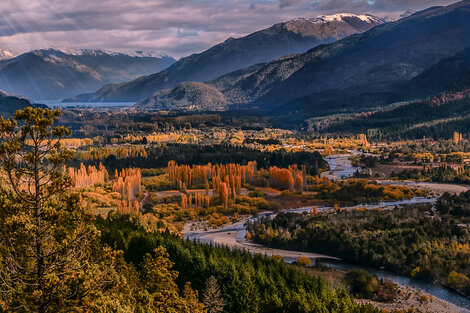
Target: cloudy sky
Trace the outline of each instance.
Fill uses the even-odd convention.
[[[28,50],[53,46],[58,47],[105,49],[122,51],[145,50],[163,51],[176,58],[206,49],[230,36],[238,37],[269,26],[278,22],[297,17],[314,17],[318,15],[342,12],[368,13],[380,16],[398,16],[408,9],[417,10],[436,5],[448,5],[457,0],[0,0],[0,47],[18,54]]]

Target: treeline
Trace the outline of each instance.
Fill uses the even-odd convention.
[[[193,115],[189,114],[165,114],[165,112],[133,112],[111,111],[102,111],[86,108],[73,108],[65,110],[59,122],[69,127],[75,137],[103,136],[110,139],[115,136],[126,135],[132,132],[153,132],[161,130],[172,130],[182,128],[188,128],[201,125],[206,127],[219,125],[222,117],[218,114],[199,114]]]
[[[328,200],[338,203],[350,204],[367,203],[385,200],[397,200],[410,198],[414,196],[423,196],[426,194],[419,190],[414,190],[405,186],[387,185],[378,184],[377,181],[362,179],[353,179],[334,181],[330,180],[325,177],[321,178],[315,177],[308,180],[308,191],[312,191],[317,192],[315,199]]]
[[[219,284],[222,296],[225,303],[224,312],[239,313],[245,312],[249,313],[264,312],[268,313],[283,312],[301,313],[306,312],[379,312],[372,307],[358,305],[345,290],[334,288],[324,281],[301,270],[274,259],[258,255],[254,257],[247,252],[206,245],[183,240],[178,237],[163,233],[147,232],[130,220],[128,215],[112,214],[106,219],[98,218],[96,224],[101,233],[102,243],[123,251],[125,260],[130,263],[135,265],[140,273],[144,269],[141,265],[145,255],[161,247],[165,248],[169,255],[169,260],[175,264],[173,268],[178,274],[176,281],[181,290],[188,281],[194,289],[201,295],[209,277],[214,276]]]
[[[135,157],[130,156],[121,160],[114,155],[107,156],[102,162],[107,168],[111,170],[130,167],[149,168],[159,168],[166,167],[169,161],[174,161],[179,164],[192,165],[204,165],[209,163],[216,164],[225,164],[232,163],[244,165],[251,161],[256,161],[259,168],[267,168],[274,166],[287,168],[291,165],[296,164],[299,166],[305,165],[307,173],[314,175],[319,174],[321,170],[328,169],[328,164],[318,152],[288,152],[284,150],[269,151],[261,151],[244,147],[229,145],[207,145],[185,144],[161,144],[163,145],[154,146],[147,149],[147,155]],[[98,165],[99,160],[91,160],[89,161],[83,161],[84,163]],[[80,164],[81,160],[76,159],[72,163]]]
[[[461,161],[458,159],[456,160],[452,157],[452,159],[446,159],[450,156],[453,156],[455,153],[459,154],[463,151],[470,151],[470,140],[465,140],[461,141],[457,144],[447,138],[448,139],[435,140],[419,140],[411,141],[396,145],[392,144],[387,146],[381,147],[380,163],[387,162],[392,162],[396,159],[402,159],[406,161],[412,161],[416,159],[413,155],[418,154],[425,154],[429,153],[433,156],[445,155],[444,161],[450,162]]]
[[[98,110],[91,108],[68,108],[64,113],[59,122],[68,127],[72,132],[74,137],[81,138],[93,136],[102,136],[108,144],[115,138],[132,134],[151,133],[161,131],[174,131],[180,129],[198,128],[205,129],[212,127],[228,126],[234,128],[248,130],[263,130],[264,128],[272,126],[270,121],[265,117],[261,116],[255,116],[251,110],[249,113],[237,112],[233,112],[194,114],[181,112],[164,112],[148,111],[144,112],[118,111],[120,110],[108,111]]]
[[[467,139],[470,132],[470,118],[454,119],[456,117],[460,118],[470,113],[469,107],[470,103],[470,97],[447,102],[441,105],[434,105],[430,99],[412,102],[389,110],[380,111],[370,114],[364,114],[357,118],[346,119],[338,123],[332,123],[332,125],[321,131],[329,133],[361,133],[366,132],[369,138],[377,140],[418,139],[425,137],[437,139],[444,138],[451,139],[455,130],[464,134]],[[447,119],[449,120],[440,123],[425,125],[435,120]],[[421,127],[415,127],[419,123],[424,123]]]
[[[274,219],[263,218],[258,222],[252,222],[248,227],[251,236],[255,242],[272,247],[321,253],[338,257],[353,262],[376,267],[384,267],[396,272],[426,279],[432,278],[444,282],[470,296],[470,279],[466,276],[470,271],[470,232],[467,226],[461,225],[462,220],[433,212],[430,206],[420,206],[416,205],[388,210],[363,210],[310,214],[279,213]],[[447,196],[440,200],[439,209],[443,213],[449,202],[456,207],[450,212],[458,215],[466,212],[459,209],[459,201],[469,204],[468,193],[458,198]]]
[[[467,184],[470,183],[470,166],[464,166],[452,167],[445,165],[438,167],[425,167],[422,169],[417,169],[405,170],[396,174],[392,172],[392,176],[401,180],[423,180],[435,182],[447,182]]]

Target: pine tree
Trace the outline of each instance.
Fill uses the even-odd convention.
[[[214,276],[210,276],[206,282],[206,287],[204,291],[203,298],[204,307],[208,313],[216,313],[223,312],[225,304],[225,302],[221,294],[218,284],[217,280]]]
[[[27,108],[14,114],[14,119],[6,120],[0,117],[0,167],[3,175],[8,181],[8,185],[0,190],[0,312],[66,312],[89,311],[86,306],[98,299],[100,290],[104,285],[103,280],[112,281],[106,275],[106,271],[113,271],[112,267],[104,265],[113,263],[107,257],[113,253],[98,247],[99,235],[93,223],[93,213],[81,204],[78,195],[69,193],[70,179],[63,170],[64,162],[72,156],[71,152],[62,146],[61,139],[70,133],[64,126],[53,127],[54,122],[61,114],[60,110],[53,110],[38,108]]]

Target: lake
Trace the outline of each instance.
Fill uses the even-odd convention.
[[[83,107],[98,108],[111,108],[113,107],[118,108],[125,107],[129,107],[133,106],[136,102],[67,102],[63,103],[62,100],[40,100],[34,102],[44,104],[50,107],[69,108],[74,107],[78,107],[85,108]]]

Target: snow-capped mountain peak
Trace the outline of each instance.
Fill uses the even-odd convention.
[[[3,60],[13,58],[15,55],[9,51],[2,49],[0,49],[0,60]]]
[[[383,19],[369,14],[364,14],[360,15],[351,13],[336,13],[338,14],[326,15],[321,15],[314,18],[306,18],[300,17],[292,19],[293,20],[283,21],[283,24],[298,24],[311,23],[316,25],[320,24],[333,23],[337,23],[358,24],[356,23],[368,24],[374,26],[387,22]]]
[[[328,15],[322,15],[315,18],[311,19],[312,22],[326,22],[343,21],[346,19],[350,18],[354,18],[362,20],[364,22],[374,24],[380,24],[384,22],[381,18],[372,15],[366,14],[361,14],[361,15],[350,13],[336,13],[338,14]]]
[[[124,55],[134,57],[143,57],[164,58],[168,58],[169,56],[163,52],[147,51],[140,50],[132,51],[126,51],[122,50],[114,51],[102,49],[85,49],[63,48],[57,48],[57,50],[65,54],[79,56],[106,56],[104,55],[115,56]],[[53,49],[55,48],[50,48]]]
[[[83,49],[56,47],[50,47],[29,51],[32,53],[39,55],[57,55],[80,56],[93,56],[97,57],[102,56],[119,56],[142,57],[147,57],[163,59],[170,58],[168,55],[162,52],[148,51],[139,50],[133,51],[114,51],[102,49]]]

